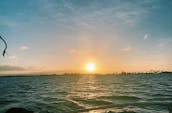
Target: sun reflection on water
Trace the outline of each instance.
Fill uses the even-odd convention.
[[[67,95],[66,100],[70,101],[78,105],[79,106],[81,106],[85,108],[86,109],[95,107],[97,107],[92,104],[92,102],[96,100],[98,101],[98,98],[97,97],[108,95],[104,92],[98,90],[102,87],[101,86],[98,81],[97,82],[96,76],[90,75],[87,76],[80,76],[80,77],[76,83],[74,84],[73,85],[69,94]]]

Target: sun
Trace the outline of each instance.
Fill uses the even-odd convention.
[[[95,63],[91,62],[86,64],[86,69],[88,72],[92,72],[96,70],[96,68]]]

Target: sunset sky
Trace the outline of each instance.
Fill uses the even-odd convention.
[[[0,73],[12,74],[15,73],[50,73],[77,72],[86,73],[85,67],[89,62],[93,62],[96,66],[95,73],[106,73],[126,71],[129,72],[143,72],[153,70],[168,71],[172,71],[172,0],[0,0],[0,35],[5,38],[8,44],[8,54],[6,57],[0,56]],[[0,40],[0,52],[2,52],[4,47],[3,43]]]

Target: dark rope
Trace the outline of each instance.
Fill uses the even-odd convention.
[[[7,44],[5,40],[0,36],[0,39],[4,42],[5,46],[4,50],[3,51],[2,55],[5,56],[7,48]]]

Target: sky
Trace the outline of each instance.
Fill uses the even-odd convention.
[[[0,56],[0,74],[32,73],[53,73],[76,72],[85,73],[85,65],[89,62],[95,63],[96,67],[95,73],[108,73],[125,71],[128,72],[144,72],[153,70],[164,71],[172,71],[172,20],[172,0],[0,0],[0,35],[8,42],[8,48],[7,50],[8,54],[6,57]],[[4,47],[3,43],[0,41],[0,51],[2,51]]]

